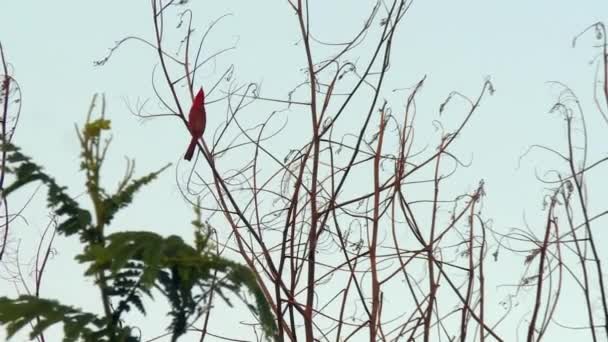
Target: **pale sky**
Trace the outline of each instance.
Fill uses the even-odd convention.
[[[475,98],[489,76],[497,91],[484,99],[476,115],[454,147],[464,161],[473,162],[469,168],[459,169],[449,186],[463,192],[472,191],[482,178],[486,183],[485,216],[493,220],[493,228],[506,234],[512,227],[523,227],[526,221],[538,235],[542,230],[544,186],[534,176],[564,165],[547,153],[533,152],[519,162],[520,156],[534,143],[565,149],[564,121],[557,114],[548,114],[560,91],[547,81],[560,81],[570,86],[579,97],[587,116],[590,140],[589,161],[606,157],[606,125],[593,105],[593,82],[598,52],[592,32],[582,37],[574,49],[571,40],[589,25],[606,19],[608,3],[600,1],[470,1],[416,0],[401,25],[396,38],[388,80],[383,95],[396,108],[402,108],[405,96],[391,89],[411,87],[426,74],[427,78],[418,103],[419,145],[434,148],[437,135],[431,122],[441,119],[448,128],[459,120],[438,116],[438,107],[453,89]],[[183,126],[179,120],[163,118],[143,122],[129,113],[126,102],[151,99],[151,109],[157,105],[151,85],[152,70],[157,61],[153,50],[135,41],[119,49],[105,66],[95,67],[92,62],[103,58],[118,39],[135,35],[150,39],[154,34],[148,1],[4,1],[0,2],[0,42],[23,93],[21,117],[13,141],[76,196],[82,188],[83,176],[79,171],[79,149],[73,123],[82,123],[93,93],[105,93],[108,106],[107,117],[112,120],[113,141],[104,173],[105,184],[112,189],[123,174],[125,155],[136,159],[136,174],[142,175],[170,162],[175,165],[137,196],[133,204],[114,220],[117,229],[149,229],[164,235],[175,234],[190,238],[191,207],[184,201],[175,182],[184,182],[190,166],[179,161],[189,141]],[[198,76],[203,85],[215,82],[232,63],[238,83],[261,82],[263,96],[286,99],[290,90],[304,80],[305,61],[295,16],[285,0],[227,0],[199,2],[192,6],[195,18],[193,25],[199,33],[220,16],[231,13],[210,33],[207,52],[235,46]],[[55,246],[58,253],[49,263],[42,294],[91,311],[102,310],[91,282],[82,278],[82,268],[72,260],[79,247],[75,240],[58,237]],[[360,27],[375,1],[328,0],[311,2],[311,19],[314,36],[323,41],[345,41]],[[48,222],[48,212],[44,207],[45,193],[41,190],[21,215],[25,218],[11,226],[13,240],[23,239],[23,263],[31,257],[28,247]],[[496,264],[488,258],[488,269],[496,268],[492,284],[498,300],[516,292],[510,285],[518,283],[525,257],[522,253]],[[598,170],[589,174],[589,194],[594,212],[607,209],[598,199],[608,191],[608,183]],[[213,331],[228,331],[230,337],[248,339],[250,331],[236,322],[212,321]],[[525,329],[516,320],[497,330],[510,342],[525,336]],[[556,329],[545,338],[557,342],[589,337],[584,332]],[[208,132],[219,124],[225,114],[225,102],[210,105]],[[148,338],[163,332],[151,317],[137,320]],[[606,219],[595,224],[597,244],[607,243]],[[263,120],[271,108],[255,103],[249,120]],[[26,192],[9,200],[11,209],[17,211],[30,195]],[[17,295],[12,284],[0,280],[0,295]],[[247,313],[238,314],[238,307],[220,310],[226,314],[252,321]],[[578,300],[565,298],[563,306],[577,307]],[[287,144],[290,136],[282,135],[277,145]],[[48,336],[57,341],[58,329],[51,329]],[[532,296],[529,292],[518,297],[523,303]],[[209,94],[210,102],[221,97],[218,92]],[[604,248],[601,260],[606,266],[608,251]],[[174,35],[175,48],[181,36]],[[448,115],[463,115],[456,109]]]

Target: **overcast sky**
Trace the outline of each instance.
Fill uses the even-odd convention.
[[[485,215],[493,219],[494,228],[507,232],[512,227],[542,222],[543,185],[535,178],[535,172],[542,173],[559,165],[551,154],[535,152],[520,160],[520,156],[534,143],[564,149],[563,119],[549,112],[560,90],[547,81],[560,81],[570,86],[579,96],[588,116],[590,131],[590,161],[606,156],[606,126],[593,106],[593,82],[597,55],[592,34],[583,37],[573,49],[571,40],[586,27],[607,17],[608,3],[601,1],[514,1],[457,1],[417,0],[397,33],[386,96],[397,107],[403,104],[403,97],[391,95],[390,89],[411,87],[426,74],[427,78],[420,100],[421,131],[433,132],[432,120],[439,119],[437,107],[452,90],[476,97],[488,76],[496,88],[495,96],[487,97],[462,138],[456,143],[463,159],[473,163],[455,178],[462,192],[470,191],[484,178],[487,192]],[[180,161],[189,140],[179,120],[162,118],[143,122],[129,113],[127,104],[151,98],[152,109],[156,106],[150,77],[157,58],[151,49],[139,43],[126,44],[103,68],[94,66],[120,38],[135,35],[150,39],[154,34],[148,1],[4,1],[0,2],[0,38],[12,70],[23,91],[23,108],[14,141],[76,195],[82,186],[74,124],[83,121],[93,93],[105,93],[114,136],[104,179],[111,188],[123,174],[124,155],[137,159],[136,172],[139,176],[172,161],[173,167],[137,196],[133,205],[115,221],[123,229],[149,229],[164,234],[190,235],[191,209],[181,196],[175,181],[183,182],[189,168]],[[228,65],[235,65],[235,76],[241,83],[259,82],[264,96],[286,99],[290,90],[304,79],[300,68],[306,66],[295,17],[284,0],[227,0],[198,2],[193,7],[195,28],[200,32],[221,15],[232,14],[212,31],[206,51],[236,46],[200,75],[200,83],[217,80]],[[42,294],[94,311],[101,309],[89,282],[82,281],[81,270],[72,259],[79,245],[63,237],[56,241],[57,256],[50,262]],[[339,41],[351,36],[364,20],[375,1],[311,1],[311,18],[315,37],[323,41]],[[13,225],[13,239],[36,238],[49,219],[44,209],[44,192],[40,192],[22,214],[26,220]],[[590,198],[608,192],[608,182],[596,173],[591,176]],[[247,329],[217,321],[214,330],[229,326],[235,338],[247,338]],[[579,332],[559,329],[547,341],[570,341]],[[7,282],[0,281],[0,294],[15,295],[15,289]],[[24,203],[25,196],[9,201],[14,210]],[[151,330],[159,325],[142,319],[142,328]],[[210,129],[221,121],[210,112]],[[608,237],[606,232],[595,237],[605,245]],[[510,261],[519,269],[524,257]],[[516,333],[502,331],[510,342]],[[219,99],[220,93],[209,94],[209,100]],[[24,263],[31,256],[24,247]],[[214,109],[224,115],[219,103]],[[517,274],[508,278],[516,282]],[[435,144],[430,136],[426,143]],[[602,261],[607,261],[605,248]]]

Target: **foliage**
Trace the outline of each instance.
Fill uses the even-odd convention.
[[[115,193],[111,194],[99,183],[101,168],[111,140],[102,141],[103,132],[110,130],[110,121],[104,118],[105,105],[102,100],[101,118],[94,120],[90,118],[96,102],[94,98],[82,132],[77,130],[82,150],[81,169],[86,173],[86,189],[95,209],[91,212],[81,208],[61,185],[15,146],[7,143],[2,147],[7,154],[6,172],[14,175],[15,181],[4,189],[5,196],[32,182],[40,181],[48,187],[47,204],[61,221],[56,230],[66,236],[79,235],[84,251],[76,257],[77,261],[87,265],[85,276],[94,278],[96,285],[100,288],[104,311],[103,315],[88,313],[52,300],[29,296],[21,296],[15,299],[0,296],[0,323],[5,324],[9,337],[27,325],[32,325],[31,338],[38,336],[48,327],[63,322],[65,341],[138,341],[133,328],[127,325],[123,315],[134,308],[146,315],[144,296],[153,299],[153,289],[165,296],[171,305],[168,314],[172,319],[168,327],[174,342],[184,334],[191,323],[206,311],[202,305],[213,290],[230,304],[224,292],[229,291],[239,295],[243,287],[255,297],[255,304],[248,307],[257,314],[268,337],[275,335],[275,323],[269,307],[250,269],[214,254],[209,238],[210,227],[202,223],[198,210],[194,225],[194,247],[177,236],[164,237],[148,231],[125,231],[106,234],[105,230],[117,213],[131,203],[136,192],[159,176],[169,165],[138,179],[133,179],[134,163],[129,161],[126,174]]]
[[[15,299],[9,299],[5,297],[0,298],[0,321],[4,322],[8,322],[6,330],[10,337],[20,329],[34,321],[37,321],[30,335],[33,338],[41,333],[48,327],[59,322],[63,322],[64,328],[64,341],[76,341],[80,339],[87,341],[108,341],[104,327],[107,326],[106,321],[91,313],[86,313],[72,307],[61,304],[57,301],[39,298],[28,295],[23,295]],[[130,335],[130,328],[124,328],[116,329],[113,341],[138,341]]]

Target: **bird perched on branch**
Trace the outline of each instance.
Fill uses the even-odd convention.
[[[191,140],[185,155],[183,159],[190,161],[193,155],[197,145],[197,141],[201,138],[204,132],[206,124],[206,113],[204,104],[205,100],[205,96],[202,86],[199,91],[195,97],[191,108],[189,114],[189,122],[188,124],[191,135]]]

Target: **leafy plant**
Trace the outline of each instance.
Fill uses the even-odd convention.
[[[33,326],[30,337],[34,338],[54,324],[62,323],[64,328],[64,341],[138,341],[133,328],[126,324],[124,314],[134,308],[146,315],[145,298],[154,299],[153,294],[159,293],[166,297],[171,306],[168,312],[171,321],[167,328],[171,333],[171,340],[175,341],[186,332],[189,325],[205,312],[203,304],[212,291],[217,293],[231,306],[225,291],[239,295],[242,289],[248,290],[255,299],[255,305],[247,305],[259,318],[268,338],[275,336],[276,328],[271,310],[250,269],[215,254],[209,239],[210,227],[203,223],[198,209],[194,222],[194,247],[176,235],[165,237],[146,231],[125,231],[106,234],[106,228],[118,212],[133,202],[134,194],[157,177],[168,165],[143,177],[134,179],[134,161],[128,163],[126,175],[114,193],[109,192],[99,183],[101,170],[110,142],[102,139],[103,133],[110,130],[111,122],[104,117],[105,103],[102,99],[101,118],[91,119],[97,101],[94,97],[83,129],[77,131],[82,151],[81,170],[85,171],[87,192],[93,204],[93,212],[81,208],[77,202],[68,195],[66,187],[61,186],[39,166],[12,144],[6,142],[2,147],[7,154],[6,172],[15,175],[15,181],[6,187],[3,195],[7,196],[27,184],[39,181],[48,187],[47,204],[61,220],[57,228],[58,232],[66,236],[78,235],[83,246],[83,252],[75,257],[77,261],[87,265],[85,276],[94,278],[100,290],[104,314],[88,313],[52,300],[29,296],[21,296],[15,299],[0,296],[0,322],[5,324],[9,338],[26,325]]]

